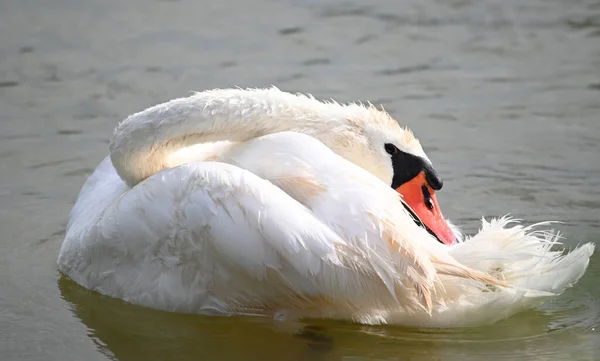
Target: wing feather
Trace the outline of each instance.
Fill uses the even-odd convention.
[[[272,182],[310,209],[316,218],[361,252],[368,265],[394,296],[405,308],[418,308],[431,311],[433,302],[432,295],[437,284],[441,286],[439,274],[467,278],[502,286],[506,285],[488,275],[459,264],[449,255],[447,249],[414,222],[402,204],[400,195],[370,173],[338,155],[314,138],[299,133],[285,132],[261,137],[249,142],[236,153],[232,154],[230,161],[246,168]],[[269,153],[268,161],[259,155]],[[305,192],[308,184],[313,192]]]
[[[66,244],[80,244],[78,262],[66,255],[59,259],[59,268],[88,288],[136,303],[163,309],[187,311],[218,310],[222,312],[244,308],[314,307],[315,302],[359,308],[380,303],[396,304],[393,295],[385,293],[393,286],[383,282],[358,249],[316,218],[311,211],[270,182],[236,166],[216,162],[187,164],[163,170],[118,196],[96,218],[87,229],[68,230]]]

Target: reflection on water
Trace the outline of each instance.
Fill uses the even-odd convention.
[[[589,345],[590,339],[599,323],[600,305],[599,295],[590,293],[590,283],[569,291],[554,301],[546,304],[538,309],[522,313],[496,324],[484,327],[448,330],[412,329],[394,326],[364,326],[347,323],[316,320],[293,324],[275,323],[263,317],[216,317],[178,314],[152,310],[136,306],[89,291],[63,277],[58,281],[61,294],[71,305],[72,312],[89,328],[89,334],[101,352],[120,361],[143,360],[191,360],[195,359],[222,360],[335,360],[356,359],[477,360],[486,355],[499,359],[563,360],[567,358],[579,360],[594,360],[600,353],[600,344]],[[600,274],[600,267],[596,266],[589,271],[596,277]],[[591,263],[597,265],[599,257],[595,256]]]

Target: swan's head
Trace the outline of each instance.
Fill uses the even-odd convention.
[[[444,182],[425,153],[419,141],[410,130],[402,128],[388,113],[373,106],[366,107],[353,104],[344,107],[346,112],[341,126],[314,135],[340,155],[367,170],[401,194],[406,208],[412,213],[416,222],[423,226],[441,242],[445,244],[452,244],[456,242],[456,237],[451,227],[444,218],[434,193],[442,188]]]

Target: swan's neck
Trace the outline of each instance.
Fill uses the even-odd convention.
[[[234,142],[243,141],[264,135],[284,131],[297,131],[323,139],[325,133],[331,133],[347,127],[347,119],[351,111],[348,107],[335,104],[324,104],[312,98],[294,95],[272,88],[261,90],[249,90],[234,89],[202,92],[187,98],[176,99],[147,109],[128,117],[116,128],[110,146],[110,156],[114,167],[121,178],[130,186],[134,185],[165,168],[172,167],[190,159],[189,153],[182,155],[181,150],[196,144],[226,140]]]

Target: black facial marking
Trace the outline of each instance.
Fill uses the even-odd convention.
[[[386,152],[391,155],[393,170],[394,173],[391,186],[395,189],[414,178],[422,171],[424,171],[426,180],[431,188],[436,191],[440,190],[443,185],[443,180],[430,164],[424,159],[415,155],[404,152],[400,150],[392,144],[388,143],[384,145]]]
[[[424,228],[424,229],[441,243],[443,244],[442,240],[428,227],[424,224],[414,212],[406,203],[402,202],[403,205],[413,219],[414,222],[420,227]]]
[[[422,158],[402,151],[392,144],[388,143],[384,145],[386,152],[391,156],[394,175],[392,181],[392,188],[396,189],[402,185],[415,177],[422,171],[424,171],[426,180],[430,187],[435,191],[441,190],[443,184],[443,180],[433,168],[431,164]],[[402,200],[402,203],[417,225],[425,229],[441,243],[443,243],[441,239],[428,227],[424,224],[410,207]],[[434,206],[429,189],[426,185],[422,185],[421,189],[424,199],[425,205],[428,209],[433,210]]]
[[[425,177],[428,183],[433,190],[437,191],[443,188],[443,180],[431,165],[427,164],[425,168]]]

